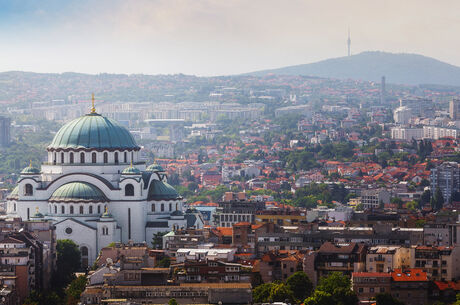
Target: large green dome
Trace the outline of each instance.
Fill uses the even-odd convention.
[[[148,200],[174,200],[179,199],[181,198],[175,189],[170,185],[168,183],[157,180],[153,180],[150,185],[148,191]]]
[[[48,149],[84,148],[99,149],[139,149],[139,147],[128,130],[113,120],[96,113],[91,113],[74,120],[66,124],[58,131]]]
[[[104,202],[108,201],[107,197],[104,194],[100,189],[93,185],[85,182],[71,182],[61,186],[57,189],[56,189],[48,201],[53,202]]]

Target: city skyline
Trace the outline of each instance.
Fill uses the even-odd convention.
[[[369,50],[377,50],[398,53],[416,53],[435,58],[460,67],[460,57],[455,51],[460,45],[460,41],[455,38],[458,2],[446,1],[441,4],[424,1],[387,2],[383,3],[360,1],[327,1],[320,3],[305,1],[291,1],[287,4],[280,1],[234,1],[230,2],[210,1],[138,1],[126,3],[119,1],[71,1],[63,2],[46,0],[39,4],[29,1],[19,3],[7,1],[0,4],[0,38],[3,42],[0,54],[4,60],[0,64],[0,71],[17,70],[39,72],[125,73],[160,74],[184,73],[204,76],[234,74],[279,67],[313,62],[347,55],[348,26],[353,37],[352,55]],[[412,13],[417,6],[417,14]]]

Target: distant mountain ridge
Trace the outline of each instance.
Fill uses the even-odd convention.
[[[397,53],[399,54],[375,51],[369,51],[346,57],[342,57],[324,60],[314,63],[297,65],[248,73],[246,75],[262,76],[267,74],[286,75],[298,75],[322,77],[326,78],[349,79],[372,81],[380,82],[382,76],[385,76],[388,83],[413,85],[427,84],[431,84],[453,86],[460,86],[460,67],[455,66],[429,57],[415,54]]]

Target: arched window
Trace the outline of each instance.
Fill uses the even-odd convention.
[[[80,214],[84,214],[84,207],[82,206],[80,206],[79,210]]]
[[[105,225],[102,229],[102,235],[108,235],[108,229]]]
[[[169,203],[169,211],[172,211],[172,203]]]
[[[99,204],[97,207],[97,213],[100,214],[101,212],[101,207]]]
[[[74,163],[74,156],[73,152],[70,152],[69,157],[70,158],[69,163],[72,164]]]
[[[154,212],[155,212],[155,204],[153,204],[155,203],[151,204],[151,211]]]
[[[61,206],[61,214],[65,214],[65,207],[63,206]]]
[[[61,162],[63,165],[64,161],[64,154],[62,151],[61,156]]]
[[[85,154],[86,153],[82,152],[80,154],[80,163],[83,163],[81,164],[85,163]]]
[[[30,184],[26,184],[25,186],[24,195],[27,196],[32,196],[33,194],[33,186]]]
[[[134,154],[135,153],[131,152],[131,160],[134,164]]]
[[[125,150],[124,155],[124,163],[127,163],[127,153]]]
[[[134,186],[131,184],[127,184],[125,187],[125,196],[134,196]]]
[[[53,155],[53,164],[55,165],[57,161],[57,155],[55,152]]]
[[[54,213],[57,214],[57,206],[55,204],[54,209]]]
[[[161,212],[165,211],[164,210],[164,204],[162,202],[161,207]]]
[[[176,207],[175,209],[177,212],[178,208],[178,203],[176,203]]]
[[[80,248],[81,256],[88,256],[88,248],[86,246],[83,246]]]
[[[16,211],[16,203],[14,203],[14,211]]]
[[[96,163],[97,159],[97,157],[96,152],[93,152],[92,155],[92,163]]]
[[[108,163],[108,153],[106,152],[104,152],[103,157],[103,161],[104,163]]]
[[[70,214],[73,214],[74,212],[74,208],[71,204],[70,209]]]
[[[115,152],[114,155],[114,160],[115,164],[118,164],[119,163],[118,156],[118,152]]]
[[[93,206],[89,206],[89,214],[93,214]]]

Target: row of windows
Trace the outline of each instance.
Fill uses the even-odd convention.
[[[80,215],[81,214],[93,214],[95,211],[97,209],[97,214],[101,214],[102,208],[101,204],[96,207],[98,208],[93,208],[92,204],[89,207],[87,213],[85,213],[84,205],[80,205],[78,209]],[[66,206],[68,206],[68,212],[67,214],[73,214],[75,213],[75,209],[73,205],[61,205],[60,209],[60,213],[62,214],[66,214],[66,210]],[[52,208],[55,214],[59,213],[58,212],[58,206],[56,205],[55,204],[53,209],[50,205],[50,213],[52,213]],[[106,207],[105,205],[104,210]]]
[[[160,206],[160,211],[163,212],[165,211],[165,205],[163,202]],[[151,206],[151,212],[155,212],[156,210],[156,208],[154,202]],[[174,210],[171,209],[173,208],[173,204],[171,203],[169,203],[169,210],[170,212]],[[176,203],[175,206],[175,211],[177,211],[179,206],[178,207],[178,203]]]
[[[78,154],[76,153],[70,152],[69,155],[69,159],[68,163],[72,164],[76,162],[76,158],[78,158]],[[79,155],[79,163],[83,164],[86,163],[85,156],[87,155],[83,152],[82,151]],[[115,151],[114,156],[114,163],[117,164],[121,161],[120,160],[119,153]],[[97,154],[98,153],[94,152],[91,155],[91,163],[97,163]],[[108,152],[104,152],[103,155],[103,163],[108,163],[109,155],[108,157]],[[65,155],[63,151],[60,155],[60,160],[59,160],[61,164],[65,163]],[[126,163],[128,162],[128,156],[126,151],[122,155],[123,162]],[[53,164],[57,164],[58,162],[58,154],[54,152],[53,163]],[[134,152],[131,152],[131,160],[133,160],[134,156]]]

